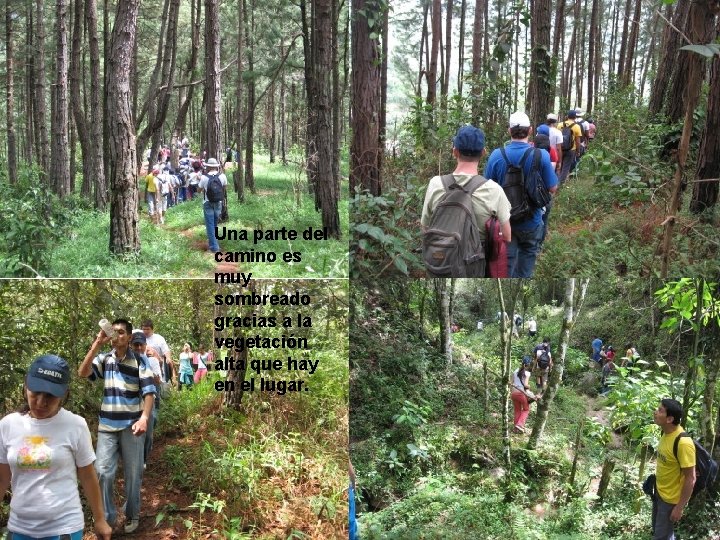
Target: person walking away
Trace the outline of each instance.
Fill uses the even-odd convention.
[[[517,168],[521,169],[524,179],[528,179],[537,162],[538,182],[542,181],[546,190],[552,194],[557,190],[557,178],[551,164],[547,152],[537,151],[540,155],[538,159],[528,141],[532,130],[528,116],[523,112],[516,112],[510,115],[508,129],[512,142],[503,148],[494,149],[488,161],[485,170],[485,176],[505,187],[507,173]],[[510,277],[532,277],[545,230],[545,226],[542,220],[542,207],[532,207],[528,217],[511,222],[511,241],[508,247],[508,271]]]
[[[594,362],[599,366],[601,366],[601,353],[603,342],[598,336],[594,336],[594,337],[591,343],[592,353],[591,357]]]
[[[178,387],[181,391],[184,385],[191,389],[194,382],[193,376],[192,359],[192,352],[189,344],[185,343],[182,351],[179,356],[179,374]]]
[[[432,231],[434,231],[448,207],[441,203],[451,195],[450,191],[452,186],[458,186],[471,196],[473,217],[475,222],[471,227],[477,234],[476,240],[485,246],[487,241],[485,224],[494,215],[500,223],[503,238],[506,243],[511,240],[510,217],[510,204],[504,192],[496,182],[490,182],[478,174],[479,163],[485,152],[485,136],[482,130],[470,125],[466,125],[459,128],[453,140],[452,154],[456,162],[456,166],[452,174],[434,177],[429,181],[425,195],[421,217],[421,224],[425,236],[424,243],[424,255],[428,269],[428,260],[432,261],[431,267],[439,271],[443,266],[449,270],[441,275],[449,276],[454,272],[449,269],[450,263],[445,258],[448,254],[447,242],[440,242],[436,250],[430,240]],[[476,266],[467,265],[461,269],[455,269],[455,274],[477,273],[483,265],[478,257]],[[462,247],[469,251],[479,248],[470,245],[472,240],[468,238],[461,238]],[[442,231],[431,236],[442,236]],[[443,231],[451,236],[451,232]]]
[[[511,393],[514,409],[514,433],[525,433],[525,423],[529,414],[529,405],[528,396],[534,397],[531,392],[529,385],[531,358],[525,355],[518,370],[513,373],[513,389]]]
[[[66,361],[58,356],[47,354],[36,358],[29,367],[23,387],[24,404],[18,412],[11,413],[0,420],[0,499],[4,498],[8,488],[12,487],[9,518],[7,525],[11,539],[32,540],[37,538],[79,540],[83,539],[84,517],[78,486],[79,481],[93,515],[95,532],[98,538],[107,540],[111,538],[112,529],[105,518],[99,483],[93,464],[96,458],[92,445],[91,435],[85,419],[65,409],[62,404],[67,400],[70,381],[70,370]]]
[[[156,166],[145,178],[145,186],[144,197],[148,207],[148,211],[151,221],[156,225],[159,221],[159,210],[160,204],[159,200],[160,194],[160,183],[158,177],[160,171]]]
[[[114,496],[114,481],[119,459],[123,460],[126,504],[125,514],[126,518],[125,533],[134,532],[139,527],[141,489],[144,454],[144,437],[153,409],[156,390],[153,373],[145,362],[130,349],[132,326],[126,319],[117,319],[111,323],[116,337],[110,338],[103,329],[99,332],[78,369],[79,376],[94,381],[100,378],[105,386],[99,417],[96,469],[99,479],[106,521],[113,526],[117,518]],[[113,349],[107,354],[98,354],[102,347],[112,342]]]
[[[540,392],[543,392],[547,384],[550,372],[553,366],[553,362],[549,344],[543,343],[534,348],[533,373],[535,378],[537,387]]]
[[[537,330],[537,323],[533,316],[531,317],[528,322],[528,334],[530,338],[534,338],[536,336]]]
[[[546,120],[546,125],[548,126],[550,143],[551,147],[556,148],[557,157],[557,161],[554,165],[555,173],[559,176],[561,169],[562,157],[563,136],[561,131],[557,126],[558,116],[553,113],[548,113]]]
[[[161,370],[157,354],[152,348],[148,349],[145,336],[140,330],[134,330],[131,337],[131,346],[136,355],[143,357],[153,374],[154,383],[158,391],[155,398],[153,406],[152,416],[149,421],[145,435],[144,450],[143,469],[146,468],[147,462],[153,446],[153,435],[157,422],[160,399],[161,377]]]
[[[201,380],[207,376],[209,359],[208,354],[204,352],[204,347],[205,346],[201,345],[198,352],[194,354],[197,356],[197,368],[194,374],[194,381],[197,385]]]
[[[221,251],[215,234],[216,228],[220,219],[223,201],[225,197],[227,182],[226,176],[220,172],[220,163],[214,158],[210,158],[206,164],[208,171],[201,179],[198,188],[203,194],[203,212],[208,242],[208,248],[210,252],[215,253]]]
[[[596,125],[593,119],[589,118],[587,120],[588,125],[587,130],[587,134],[588,142],[592,142],[594,139],[596,135]]]
[[[680,403],[673,399],[662,399],[654,414],[654,423],[661,428],[662,434],[658,447],[655,496],[653,500],[652,517],[653,540],[674,540],[674,525],[682,518],[683,512],[692,494],[696,478],[695,470],[696,460],[695,444],[690,437],[679,437],[684,431],[681,422],[684,412]]]
[[[580,127],[576,122],[576,114],[575,110],[569,110],[564,121],[559,126],[563,137],[562,146],[562,159],[561,170],[559,178],[560,186],[566,181],[570,172],[574,166],[578,150],[580,147],[582,132]]]
[[[538,127],[538,131],[534,138],[534,144],[535,148],[539,148],[548,152],[550,156],[551,164],[554,170],[556,169],[558,161],[558,155],[556,150],[553,145],[550,144],[549,131],[549,127],[545,124],[543,124]],[[544,242],[547,232],[550,211],[551,211],[553,202],[552,199],[542,208],[542,219],[544,226],[543,235],[540,243],[541,247]]]
[[[171,385],[176,374],[176,368],[172,359],[171,351],[164,337],[154,331],[154,322],[150,319],[144,319],[141,324],[141,330],[146,338],[147,348],[157,352],[161,369],[161,381]]]

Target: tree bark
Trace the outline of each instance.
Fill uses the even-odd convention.
[[[446,0],[445,42],[445,51],[444,74],[443,81],[442,79],[441,93],[444,98],[444,105],[446,108],[447,102],[447,98],[449,91],[450,68],[452,53],[452,49],[451,44],[452,40],[453,0]]]
[[[17,166],[17,146],[14,120],[15,116],[14,93],[14,48],[12,35],[13,21],[15,14],[12,10],[9,2],[6,2],[5,12],[6,30],[5,34],[6,60],[6,127],[7,149],[8,171],[8,179],[11,184],[16,184],[18,175]]]
[[[381,195],[381,172],[378,166],[378,152],[382,150],[377,147],[379,136],[380,65],[378,37],[372,37],[367,17],[361,13],[366,7],[366,0],[352,0],[352,7],[352,86],[352,138],[350,152],[350,192],[352,196],[357,189],[369,191],[373,196]]]
[[[254,146],[253,148],[255,123],[254,114],[256,101],[255,97],[256,87],[255,79],[251,79],[248,83],[247,92],[245,145],[245,185],[253,195],[256,191],[254,177]],[[254,2],[251,1],[251,9],[248,11],[247,3],[244,3],[245,25],[245,50],[247,51],[248,71],[252,72],[254,69],[254,47],[252,38],[255,29],[253,12]]]
[[[50,177],[52,182],[53,191],[60,197],[66,197],[70,192],[71,183],[70,174],[68,131],[69,124],[68,111],[68,32],[67,28],[68,8],[68,0],[56,0],[56,29],[55,33],[56,41],[55,82],[51,90],[51,125],[52,131]]]
[[[484,19],[484,5],[488,0],[476,0],[473,24],[472,63],[472,72],[473,76],[472,83],[472,94],[474,97],[472,104],[472,121],[473,125],[479,125],[481,113],[480,106],[480,100],[482,85],[481,78],[483,55]]]
[[[538,126],[544,122],[547,115],[552,109],[554,98],[554,80],[551,73],[551,59],[549,54],[550,46],[551,6],[551,0],[533,0],[532,5],[531,32],[531,43],[532,47],[530,81],[528,92],[529,114],[533,126]]]
[[[83,179],[81,193],[85,198],[90,199],[92,190],[90,182],[92,176],[89,145],[90,141],[81,92],[81,49],[83,41],[83,0],[75,0],[74,4],[70,64],[70,100],[72,107],[72,111],[82,152],[82,163]],[[75,160],[71,159],[71,165]]]
[[[208,152],[208,157],[213,157],[222,163],[223,156],[221,124],[222,115],[221,108],[221,94],[220,87],[221,83],[220,58],[220,39],[219,6],[218,0],[205,0],[205,80],[206,102],[206,121]]]
[[[36,13],[35,17],[36,31],[36,73],[35,90],[33,94],[35,117],[34,121],[39,143],[37,150],[39,165],[43,173],[43,178],[51,182],[47,175],[50,170],[50,145],[47,126],[46,89],[45,41],[46,39],[45,30],[44,0],[36,0]]]
[[[238,22],[237,59],[235,100],[236,106],[235,114],[236,118],[235,133],[235,144],[238,154],[237,166],[234,172],[233,179],[234,186],[237,196],[238,202],[244,202],[245,198],[244,188],[243,131],[244,120],[243,109],[243,85],[242,76],[243,70],[245,17],[243,0],[237,0]]]
[[[436,302],[438,310],[438,318],[440,341],[439,339],[440,352],[444,357],[448,366],[452,364],[451,316],[452,317],[450,308],[451,300],[451,293],[448,289],[448,279],[434,279],[435,290],[436,294]]]
[[[528,449],[535,449],[543,433],[547,420],[549,412],[562,380],[567,351],[571,332],[575,324],[578,310],[584,300],[589,280],[584,278],[580,284],[580,291],[576,300],[575,293],[576,282],[575,278],[569,278],[566,282],[564,300],[564,314],[559,341],[559,355],[553,359],[553,367],[549,377],[547,388],[538,403],[535,423],[527,445]]]
[[[697,180],[693,186],[692,199],[690,205],[690,211],[696,214],[712,209],[717,203],[720,183],[720,134],[720,56],[715,55],[711,61],[710,78],[705,126],[700,143],[697,168]],[[716,33],[720,35],[720,18],[716,28]]]
[[[672,69],[665,101],[665,114],[669,123],[676,123],[684,116],[686,109],[682,100],[685,90],[692,80],[689,72],[690,66],[683,59],[696,54],[688,51],[679,51],[680,47],[688,44],[678,35],[676,53],[671,62]],[[688,34],[688,28],[690,24],[690,13],[695,3],[690,0],[679,0],[677,4],[673,23],[676,28],[684,31],[685,35],[689,37],[692,43],[707,43],[707,41],[696,41]],[[679,35],[677,30],[673,31]]]
[[[640,25],[641,6],[642,4],[641,0],[636,0],[634,15],[631,24],[630,34],[627,45],[626,60],[623,75],[622,86],[630,86],[634,72],[632,65],[635,58],[635,53],[637,45]]]
[[[437,78],[437,68],[441,35],[442,17],[441,0],[432,0],[432,11],[431,15],[432,35],[432,41],[427,80],[428,80],[428,88],[426,100],[428,104],[434,106],[436,100]]]
[[[108,123],[109,139],[109,151],[108,155],[111,196],[110,206],[110,252],[117,255],[139,252],[140,246],[137,203],[138,199],[136,176],[136,146],[134,124],[132,116],[132,98],[130,90],[130,66],[132,59],[132,53],[136,37],[139,0],[126,0],[119,2],[112,33],[110,52],[108,56],[108,83],[106,87],[106,117],[114,119]]]
[[[623,19],[623,29],[620,44],[620,48],[619,57],[617,65],[616,81],[620,84],[625,80],[624,70],[625,70],[626,55],[628,39],[628,31],[631,6],[632,0],[626,0],[626,1]]]
[[[465,28],[466,20],[467,0],[461,0],[460,15],[459,41],[458,48],[458,53],[459,57],[458,62],[457,89],[458,95],[462,95],[463,87],[465,52]]]
[[[105,175],[103,139],[103,112],[101,98],[100,69],[100,55],[97,31],[97,9],[96,2],[85,0],[85,20],[88,36],[90,59],[90,120],[89,124],[90,138],[89,152],[90,172],[94,181],[94,200],[96,208],[102,210],[108,205],[108,191],[107,180]]]

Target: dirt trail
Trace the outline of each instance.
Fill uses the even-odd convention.
[[[206,239],[198,239],[194,237],[191,229],[188,229],[180,231],[181,235],[187,238],[191,241],[191,247],[196,250],[208,253],[209,245]],[[210,272],[210,276],[214,277],[215,273],[235,273],[240,271],[237,262],[216,262],[215,268]]]

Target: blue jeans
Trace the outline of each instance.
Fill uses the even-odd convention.
[[[22,534],[15,532],[10,531],[9,533],[8,540],[82,540],[83,534],[83,530],[79,530],[70,534],[58,535],[46,537],[33,537]]]
[[[213,202],[205,201],[203,204],[203,210],[207,236],[209,245],[209,251],[216,252],[220,250],[218,242],[215,236],[215,229],[219,221],[222,208],[222,201]]]
[[[569,174],[574,167],[576,159],[576,152],[573,150],[563,150],[563,157],[560,174],[558,178],[560,184],[562,185],[566,180]]]
[[[674,540],[674,524],[670,519],[670,515],[675,505],[666,502],[656,493],[653,499],[652,518],[653,540]]]
[[[114,490],[114,482],[119,458],[123,459],[126,505],[126,520],[139,519],[140,513],[140,496],[143,467],[143,458],[145,435],[134,436],[130,427],[121,431],[111,432],[98,431],[98,435],[95,467],[97,472],[105,511],[106,520],[112,525],[116,523],[117,515],[113,494]]]
[[[545,227],[542,223],[535,228],[525,231],[512,231],[511,242],[508,246],[507,252],[508,258],[508,277],[529,278],[533,276],[536,259],[544,233]]]

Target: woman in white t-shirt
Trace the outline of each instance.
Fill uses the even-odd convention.
[[[209,353],[206,353],[202,344],[199,348],[199,352],[195,353],[197,356],[197,369],[195,373],[194,378],[195,383],[199,383],[208,373],[208,364],[211,359]]]
[[[95,458],[89,429],[84,419],[64,409],[62,405],[67,396],[70,377],[69,365],[62,358],[52,355],[42,355],[30,365],[24,389],[26,404],[19,412],[9,414],[0,420],[0,498],[12,485],[12,494],[8,527],[10,540],[58,539],[62,536],[75,540],[82,540],[84,525],[84,516],[78,488],[79,480],[92,511],[97,537],[110,540],[112,529],[106,520],[97,476],[93,465]]]

